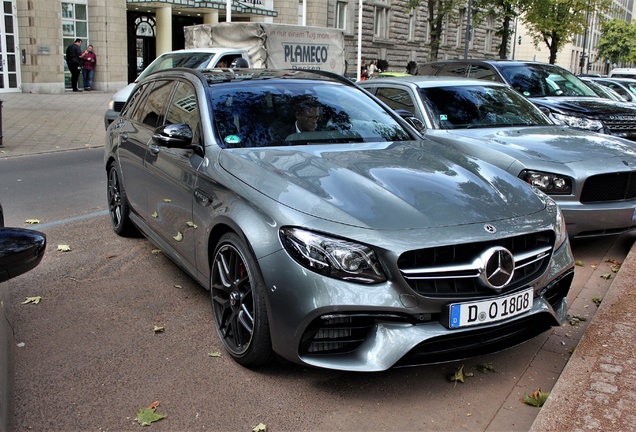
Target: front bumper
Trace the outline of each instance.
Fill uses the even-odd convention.
[[[585,204],[568,202],[556,201],[563,212],[569,237],[574,238],[595,237],[600,236],[621,234],[631,230],[636,229],[636,200]]]
[[[373,285],[355,284],[319,276],[291,262],[284,266],[285,271],[277,271],[286,252],[280,251],[260,260],[267,291],[268,310],[273,349],[282,357],[294,362],[324,368],[351,371],[381,371],[397,366],[446,362],[502,350],[524,342],[565,321],[567,313],[567,294],[573,279],[573,261],[568,240],[553,253],[549,268],[539,280],[533,283],[535,294],[533,309],[523,314],[500,322],[459,329],[448,329],[441,321],[443,305],[453,301],[428,298],[416,295],[408,286],[399,285],[394,281]]]

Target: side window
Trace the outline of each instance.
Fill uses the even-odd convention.
[[[409,93],[405,90],[393,88],[378,88],[376,95],[380,100],[394,110],[398,110],[400,109],[410,111],[414,116],[416,113],[414,103]]]
[[[193,142],[198,143],[200,138],[199,129],[200,117],[195,89],[191,84],[183,82],[178,82],[174,95],[166,116],[166,124],[188,124],[192,129],[194,137]]]
[[[174,82],[170,81],[156,81],[151,92],[149,92],[142,110],[139,113],[139,115],[135,114],[135,117],[145,124],[152,128],[158,127],[164,123],[167,105],[174,87]]]
[[[485,66],[479,65],[471,65],[470,70],[468,76],[469,78],[480,79],[488,80],[496,82],[502,82],[497,73],[493,70]]]
[[[121,116],[126,117],[133,117],[134,110],[138,110],[139,106],[143,104],[143,98],[141,97],[143,93],[147,90],[148,86],[149,85],[145,84],[144,85],[137,87],[135,91],[129,97],[127,102],[121,112]]]
[[[466,77],[470,66],[464,63],[451,63],[444,65],[440,72],[438,76],[461,77]]]

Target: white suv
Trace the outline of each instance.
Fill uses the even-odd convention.
[[[244,58],[249,66],[249,58],[246,50],[226,48],[197,48],[193,49],[186,49],[169,52],[162,54],[158,57],[139,75],[135,81],[113,95],[110,102],[107,110],[104,116],[105,129],[117,118],[126,102],[136,83],[151,73],[166,69],[178,67],[183,67],[197,69],[209,69],[217,67],[230,67],[233,61],[239,58]]]

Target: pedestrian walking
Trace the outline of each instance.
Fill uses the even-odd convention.
[[[96,63],[96,55],[93,50],[93,45],[88,45],[87,49],[82,53],[80,57],[83,61],[82,66],[84,85],[84,90],[91,91],[92,89],[94,70]]]
[[[69,70],[71,74],[71,82],[73,91],[76,92],[80,91],[78,88],[78,82],[80,74],[82,71],[82,58],[81,60],[82,51],[80,47],[82,43],[82,39],[76,38],[74,43],[68,46],[66,50],[66,60]]]

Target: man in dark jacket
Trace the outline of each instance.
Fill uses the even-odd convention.
[[[82,59],[79,57],[82,55],[82,51],[80,47],[82,43],[82,40],[78,38],[79,39],[75,39],[74,43],[68,46],[66,50],[66,60],[69,70],[71,74],[71,80],[73,91],[76,92],[80,91],[78,88],[78,80],[80,75],[82,71]]]

